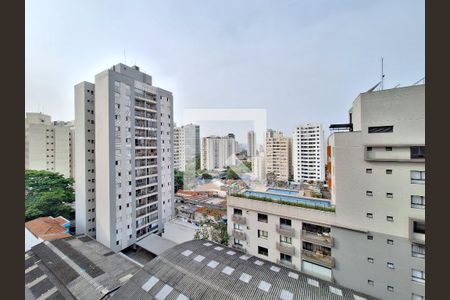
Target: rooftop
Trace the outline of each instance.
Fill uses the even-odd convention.
[[[188,299],[194,300],[201,299],[247,299],[281,299],[285,300],[302,299],[320,299],[361,300],[374,298],[349,289],[310,276],[256,257],[245,254],[237,250],[205,240],[193,240],[176,246],[166,251],[146,265],[123,286],[112,295],[112,299],[158,299],[177,300]]]
[[[139,270],[138,266],[122,256],[117,254],[88,236],[71,237],[52,241],[46,241],[35,246],[25,253],[25,299],[99,299],[113,290],[121,286]]]
[[[61,216],[56,218],[51,217],[42,217],[29,221],[25,223],[25,227],[35,236],[43,240],[53,240],[72,236],[66,231],[69,229],[63,226],[69,223],[69,221]]]

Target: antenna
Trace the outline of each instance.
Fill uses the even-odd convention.
[[[380,90],[383,90],[384,88],[384,76],[385,78],[384,69],[384,59],[385,58],[381,57],[381,81]]]
[[[422,78],[416,82],[412,84],[413,86],[418,84],[422,82],[422,80],[424,84],[425,82],[425,77]]]
[[[124,63],[126,66],[126,53],[124,48]]]

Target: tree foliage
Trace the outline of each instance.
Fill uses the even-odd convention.
[[[229,179],[236,179],[234,180],[240,179],[239,175],[234,171],[230,168],[227,169],[227,174],[226,178]]]
[[[202,179],[209,180],[213,178],[209,173],[204,173],[200,176],[202,176]]]
[[[247,160],[248,161],[243,161],[243,163],[247,169],[248,168],[251,172],[252,168],[252,164],[251,161]]]
[[[43,216],[60,216],[70,219],[74,209],[69,205],[75,201],[74,188],[73,189],[74,180],[71,178],[66,178],[61,174],[48,171],[26,170],[25,173],[25,219],[28,220]]]
[[[184,183],[184,174],[182,171],[174,170],[174,192],[176,193],[178,190],[183,189]]]
[[[210,219],[206,219],[200,223],[200,228],[195,232],[194,239],[206,239],[227,246],[229,241],[229,238],[227,230],[227,225],[221,221],[217,221],[217,217],[215,222]]]

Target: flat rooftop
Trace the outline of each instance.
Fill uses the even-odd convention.
[[[315,299],[366,300],[374,298],[355,291],[305,274],[244,253],[234,249],[205,240],[194,240],[177,245],[169,249],[147,264],[122,287],[113,294],[111,299],[154,299],[179,300],[216,299],[220,300],[237,299],[249,300],[274,299],[290,300],[299,299]]]
[[[139,266],[87,236],[83,235],[76,237],[72,237],[50,241],[45,241],[33,247],[25,253],[25,299],[99,299],[121,286],[139,271]]]

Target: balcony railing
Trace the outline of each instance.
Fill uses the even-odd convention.
[[[302,249],[302,259],[324,266],[328,268],[333,268],[334,266],[334,260],[332,256],[328,255],[326,255],[318,251],[315,252],[304,249]]]
[[[292,245],[284,243],[278,242],[277,242],[276,246],[277,250],[284,254],[290,255],[291,256],[295,255],[295,247]]]
[[[232,234],[235,239],[239,240],[244,241],[246,240],[246,236],[244,232],[237,230],[233,230],[233,233]]]
[[[311,232],[306,230],[302,230],[302,240],[310,242],[316,244],[328,247],[333,247],[333,237],[329,236],[323,234]]]
[[[291,237],[295,237],[295,230],[294,228],[290,226],[276,225],[276,229],[277,233],[278,233],[285,236]]]
[[[232,219],[233,222],[241,225],[246,225],[246,218],[240,215],[237,215],[233,214]]]

